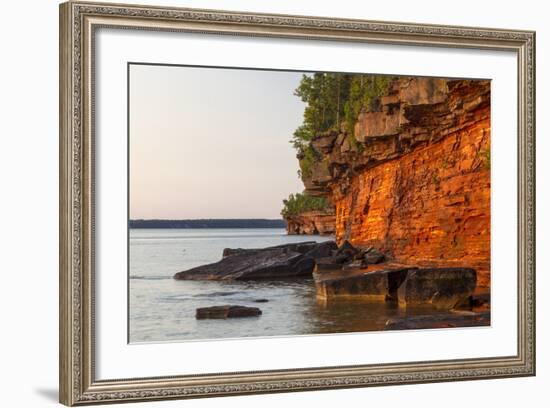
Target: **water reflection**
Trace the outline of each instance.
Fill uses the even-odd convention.
[[[397,302],[388,302],[372,301],[361,299],[343,299],[332,299],[328,301],[325,299],[316,299],[309,311],[313,317],[312,321],[315,325],[311,332],[323,333],[362,332],[384,330],[386,323],[388,319],[442,313],[429,305],[414,307],[401,308]]]
[[[172,279],[150,280],[132,279],[131,283],[132,305],[130,342],[152,341],[197,340],[229,338],[360,332],[383,330],[387,320],[391,318],[440,313],[431,307],[401,308],[396,303],[346,299],[325,301],[317,298],[313,282],[309,279],[269,281],[230,282],[216,281],[176,281]],[[263,313],[260,317],[222,320],[195,320],[195,308],[219,305],[232,304],[260,307]]]

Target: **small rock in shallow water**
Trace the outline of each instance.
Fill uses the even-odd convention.
[[[235,305],[224,305],[220,306],[216,306],[200,308],[196,308],[196,319],[222,319],[244,317],[253,317],[261,315],[262,311],[258,308],[254,307],[241,306]]]

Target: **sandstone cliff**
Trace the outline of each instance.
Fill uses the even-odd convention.
[[[402,78],[392,81],[388,92],[381,97],[373,110],[360,112],[353,135],[345,131],[330,131],[316,136],[311,143],[320,158],[314,165],[311,174],[303,177],[307,194],[327,197],[335,207],[335,236],[339,244],[347,239],[355,245],[363,246],[374,245],[395,261],[424,266],[458,266],[475,268],[478,273],[478,287],[489,287],[490,278],[490,81],[451,80],[430,78]],[[297,223],[291,227],[298,232],[302,226]]]
[[[299,214],[286,216],[285,219],[287,223],[287,231],[289,235],[299,235],[303,234],[310,235],[335,235],[335,225],[336,219],[334,209],[323,211],[307,211]]]

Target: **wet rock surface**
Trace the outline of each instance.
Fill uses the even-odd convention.
[[[174,279],[179,280],[241,280],[290,278],[311,276],[316,260],[331,253],[338,246],[332,241],[320,242],[322,243],[311,242],[288,244],[260,249],[234,249],[226,248],[223,252],[223,258],[215,263],[200,266],[174,274]]]
[[[385,255],[373,247],[358,248],[346,240],[339,248],[332,240],[319,243],[306,242],[256,249],[226,248],[223,252],[224,257],[218,262],[201,266],[175,274],[174,278],[180,280],[245,280],[278,279],[313,276],[317,298],[325,300],[348,298],[377,301],[388,301],[395,302],[404,307],[423,305],[429,305],[437,309],[448,310],[459,308],[474,311],[489,311],[489,300],[479,295],[474,296],[477,276],[473,268],[424,268],[388,260]],[[213,309],[212,314],[224,314],[223,310]],[[269,301],[262,298],[254,301],[260,304]]]
[[[430,305],[438,309],[450,310],[458,306],[469,302],[476,285],[476,271],[470,268],[422,268],[389,262],[371,266],[366,271],[361,269],[323,269],[318,266],[313,274],[318,298],[324,299],[353,297],[385,301],[396,301],[402,307],[424,305]]]
[[[460,313],[454,313],[434,314],[422,316],[412,316],[401,318],[392,318],[387,321],[384,330],[426,329],[447,328],[465,327],[486,326],[490,325],[490,312],[484,312],[482,313],[470,313],[466,314]]]
[[[471,309],[476,305],[486,304],[487,300],[472,297],[476,287],[477,275],[475,270],[471,268],[422,268],[415,265],[410,265],[387,261],[385,256],[373,247],[359,248],[346,241],[330,256],[318,259],[313,275],[316,287],[317,296],[322,299],[341,298],[360,298],[387,301],[397,301],[402,306],[429,304],[435,308],[449,310],[465,304]]]
[[[216,306],[200,308],[196,308],[196,319],[224,319],[231,318],[254,317],[259,316],[263,313],[259,308],[236,305],[223,305],[219,306]]]
[[[396,299],[398,287],[405,279],[409,269],[405,268],[399,269],[396,265],[392,265],[385,269],[370,272],[354,273],[353,269],[350,273],[343,273],[339,276],[331,275],[324,275],[318,272],[314,274],[317,296],[322,299],[347,298],[359,298],[367,300],[374,300],[383,301]]]

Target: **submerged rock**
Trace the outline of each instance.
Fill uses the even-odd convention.
[[[181,280],[242,280],[287,278],[311,276],[316,259],[332,251],[337,246],[332,240],[320,243],[312,242],[288,244],[260,249],[225,249],[223,259],[214,263],[200,266],[174,274],[174,279]]]
[[[216,306],[200,308],[196,308],[196,319],[224,319],[231,318],[250,317],[254,317],[258,316],[262,314],[262,312],[259,308],[235,305],[224,305],[220,306]]]
[[[490,312],[485,312],[483,313],[472,313],[466,314],[450,313],[434,314],[419,316],[415,316],[389,319],[386,323],[384,330],[428,329],[462,327],[485,326],[490,325]]]

